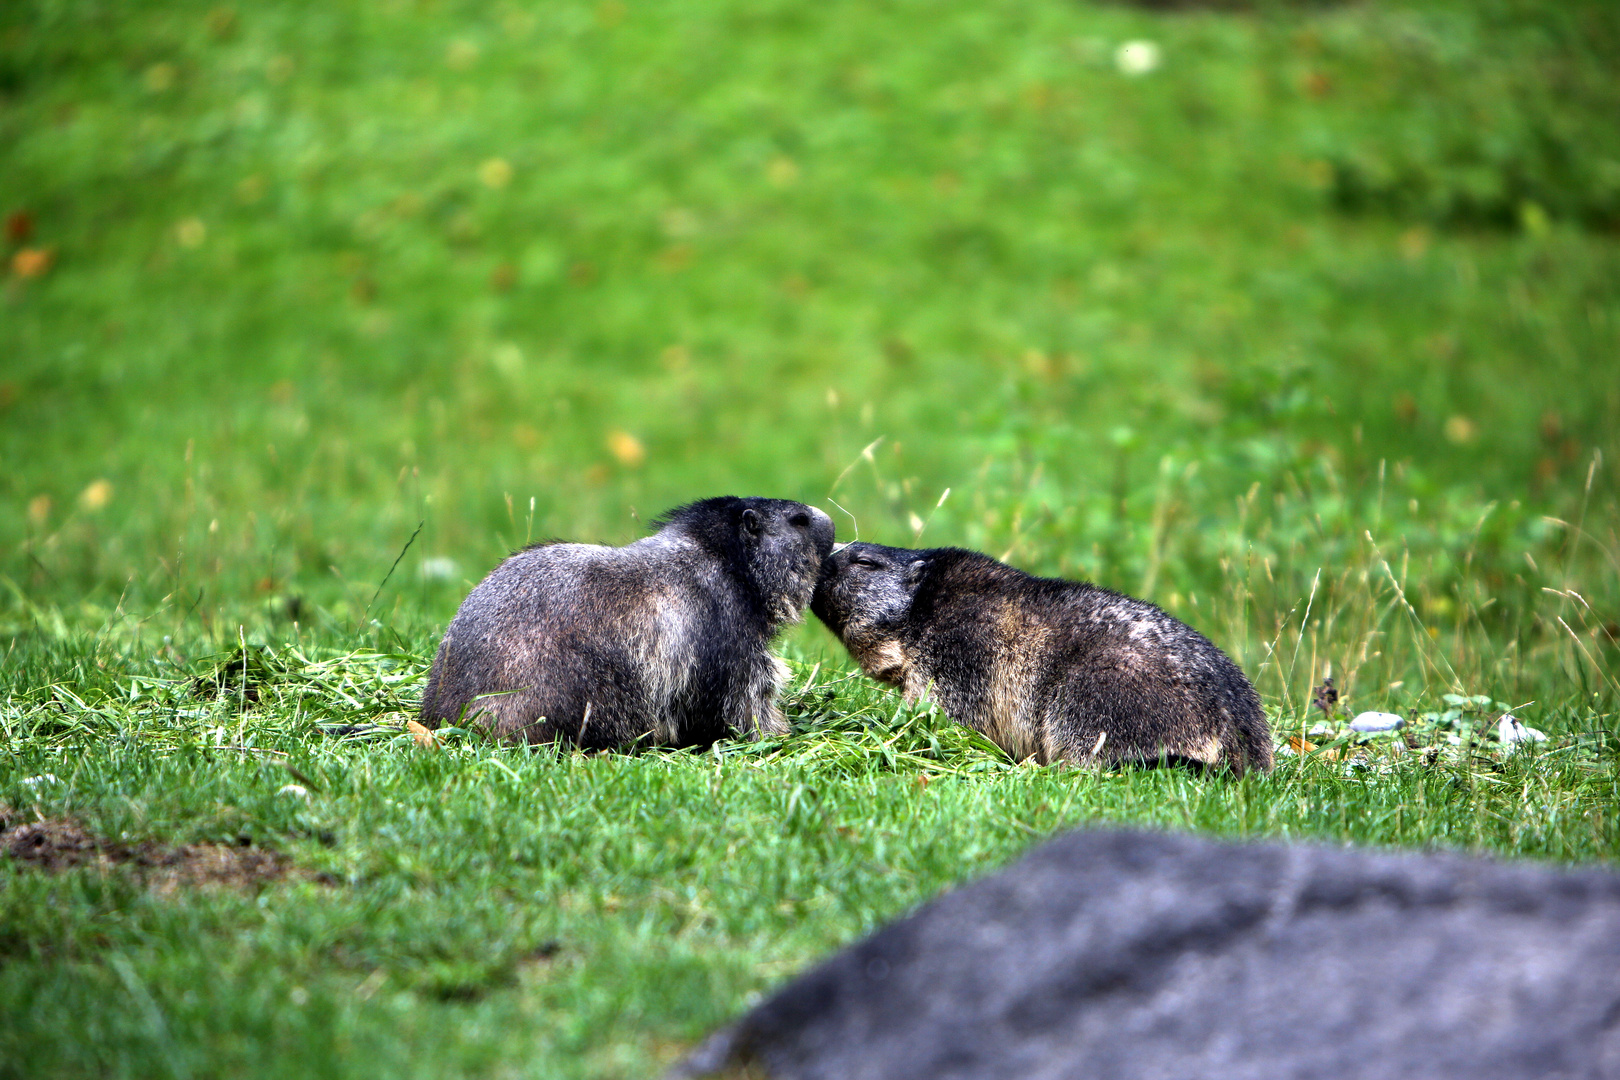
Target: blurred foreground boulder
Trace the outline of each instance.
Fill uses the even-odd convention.
[[[1047,844],[998,874],[945,895],[801,976],[700,1047],[672,1076],[770,1077],[774,1080],[1135,1078],[1620,1077],[1620,875],[1602,871],[1566,871],[1447,855],[1402,855],[1323,847],[1243,844],[1145,832],[1077,831]]]

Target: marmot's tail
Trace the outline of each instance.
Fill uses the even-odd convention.
[[[1231,722],[1223,738],[1225,762],[1234,775],[1241,775],[1249,770],[1270,771],[1274,762],[1274,748],[1270,727],[1256,692],[1250,686],[1244,686],[1244,693],[1236,695],[1239,700],[1227,703]]]

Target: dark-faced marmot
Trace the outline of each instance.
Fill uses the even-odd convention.
[[[811,607],[873,678],[902,688],[909,701],[928,693],[955,720],[976,729],[1016,758],[1079,763],[1182,759],[1241,772],[1272,767],[1271,733],[1257,694],[1240,669],[1208,639],[1151,604],[1082,582],[1037,578],[976,552],[951,548],[912,550],[852,542],[826,559]]]
[[[421,712],[424,725],[470,723],[510,741],[565,741],[587,748],[618,748],[641,742],[668,745],[704,744],[726,735],[782,734],[788,730],[775,699],[787,671],[769,648],[779,629],[801,617],[834,538],[834,526],[827,514],[798,502],[759,498],[718,497],[678,507],[656,521],[657,533],[623,547],[553,542],[528,547],[504,560],[467,597],[447,629],[428,676]]]

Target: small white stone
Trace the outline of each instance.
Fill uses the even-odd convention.
[[[1498,723],[1497,734],[1499,741],[1506,745],[1514,745],[1522,743],[1546,741],[1547,737],[1545,733],[1522,724],[1518,719],[1510,714],[1504,714]]]
[[[297,798],[308,799],[308,794],[307,789],[302,785],[294,783],[289,783],[278,789],[277,795],[289,795]]]
[[[1405,720],[1401,715],[1385,712],[1370,711],[1357,714],[1350,723],[1350,730],[1361,733],[1373,733],[1394,731],[1404,726]]]
[[[420,565],[419,571],[423,579],[439,581],[452,579],[459,571],[459,565],[452,559],[442,556],[437,556],[424,559]]]
[[[1155,42],[1144,40],[1133,40],[1120,45],[1115,53],[1115,62],[1118,69],[1124,74],[1131,76],[1140,76],[1151,72],[1160,66],[1161,58],[1161,50]]]

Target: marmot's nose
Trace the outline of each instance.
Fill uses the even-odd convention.
[[[835,533],[835,525],[829,515],[817,508],[811,506],[812,521],[810,529],[812,536],[816,541],[824,556],[830,554],[834,547]]]

